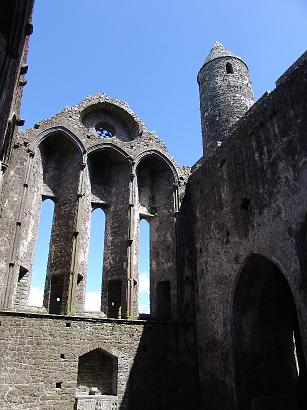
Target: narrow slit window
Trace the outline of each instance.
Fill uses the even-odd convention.
[[[226,65],[226,70],[227,74],[233,74],[233,67],[231,63],[229,62],[227,62]]]
[[[150,314],[150,225],[144,218],[140,222],[140,227],[139,250],[139,289],[138,308],[140,314]]]
[[[47,270],[49,252],[54,211],[54,203],[52,199],[43,200],[41,209],[38,233],[38,238],[36,244],[35,254],[32,272],[31,284],[28,305],[39,307],[43,306],[43,298],[45,282]]]
[[[106,218],[103,210],[99,208],[93,209],[91,220],[91,227],[90,242],[88,264],[86,283],[86,290],[85,303],[84,307],[85,311],[101,311],[101,294],[102,286],[103,264],[104,247],[105,227]]]

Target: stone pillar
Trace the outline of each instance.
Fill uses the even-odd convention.
[[[27,162],[22,194],[19,210],[16,222],[16,226],[11,251],[11,255],[9,263],[8,274],[4,296],[3,301],[3,308],[10,308],[13,306],[15,289],[16,288],[17,276],[16,261],[20,239],[21,227],[23,216],[28,190],[30,176],[34,154],[31,150],[30,150]]]
[[[79,182],[78,193],[78,203],[76,209],[75,225],[75,229],[73,239],[72,249],[71,264],[69,280],[68,289],[67,301],[66,310],[65,308],[67,314],[74,314],[76,311],[76,296],[79,272],[78,271],[79,240],[79,235],[82,223],[81,218],[82,199],[84,195],[84,189],[83,185],[84,181],[84,171],[86,164],[84,160],[81,166]]]

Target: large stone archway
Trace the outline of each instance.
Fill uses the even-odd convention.
[[[252,255],[247,261],[237,283],[234,296],[233,317],[234,357],[235,363],[237,394],[240,410],[257,409],[298,409],[299,386],[305,374],[305,367],[302,350],[300,334],[295,303],[288,283],[278,267],[268,259],[260,255]]]

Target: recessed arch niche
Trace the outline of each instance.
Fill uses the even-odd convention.
[[[118,105],[106,102],[91,105],[84,110],[81,115],[81,120],[84,126],[89,129],[98,136],[103,139],[106,138],[115,138],[125,142],[131,141],[139,135],[140,129],[140,125],[136,119],[127,111]]]
[[[97,348],[80,356],[78,364],[77,389],[77,396],[79,395],[90,394],[90,390],[94,388],[98,389],[97,393],[101,395],[116,395],[117,393],[118,359],[110,354],[101,349]]]
[[[296,308],[292,293],[288,283],[278,266],[262,255],[255,254],[249,257],[239,277],[234,296],[233,313],[233,338],[237,394],[240,409],[245,410],[257,405],[265,406],[269,403],[277,408],[278,403],[289,399],[295,409],[299,391],[300,381],[306,377],[306,369],[303,354]]]

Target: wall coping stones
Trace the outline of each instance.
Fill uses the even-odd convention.
[[[279,77],[275,83],[277,87],[284,83],[292,74],[296,69],[297,69],[303,64],[307,62],[307,51],[305,51],[286,71]]]
[[[16,317],[27,318],[35,318],[68,321],[74,321],[96,323],[112,323],[130,325],[145,325],[149,326],[153,325],[178,326],[195,326],[195,322],[173,321],[145,320],[135,319],[123,319],[105,318],[101,318],[84,316],[80,316],[58,315],[46,313],[20,312],[4,310],[0,312],[0,316]]]

